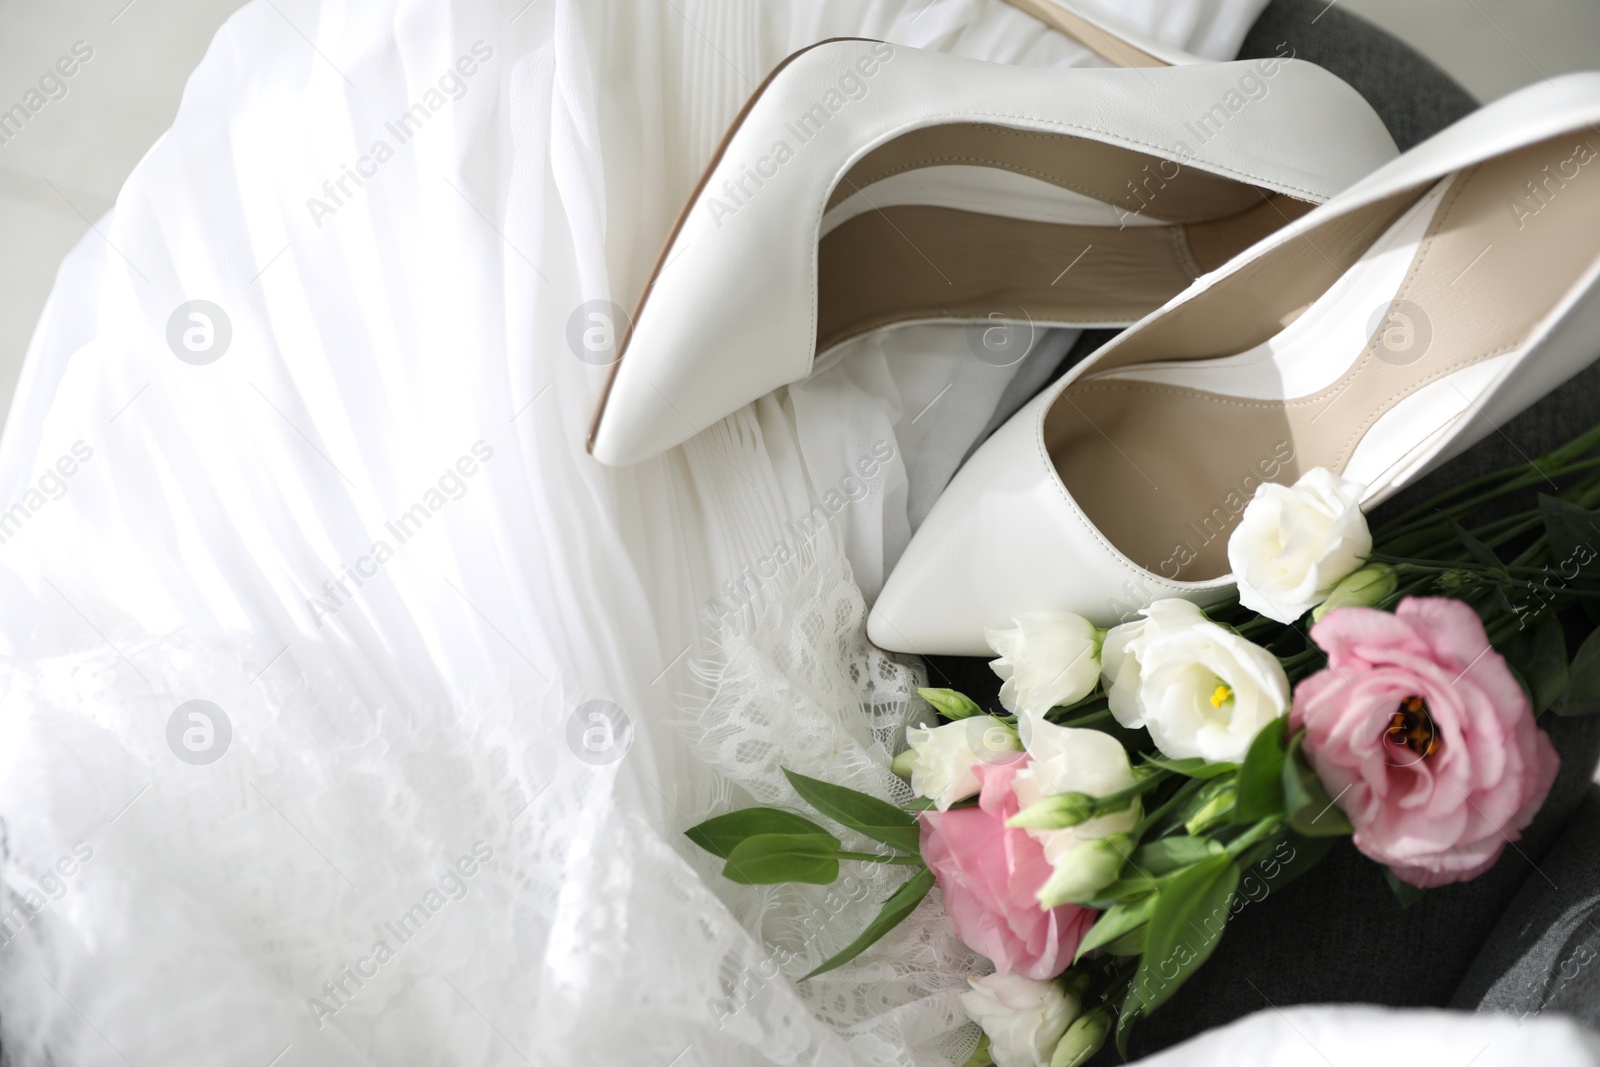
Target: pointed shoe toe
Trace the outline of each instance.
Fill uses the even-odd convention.
[[[1017,614],[1068,609],[1104,628],[1125,620],[1153,599],[1174,596],[1209,604],[1232,591],[1228,582],[1172,582],[1139,566],[1115,548],[1084,514],[1060,480],[1045,442],[1045,422],[1059,389],[1054,387],[1025,406],[974,453],[937,501],[891,573],[869,617],[868,637],[880,647],[900,653],[991,656],[984,630],[1010,625]],[[1138,476],[1131,471],[1108,471],[1108,477]]]

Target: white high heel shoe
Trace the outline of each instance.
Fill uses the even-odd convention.
[[[834,40],[790,56],[752,96],[680,217],[636,308],[591,427],[588,448],[603,463],[626,466],[672,448],[762,395],[808,375],[821,354],[872,329],[909,322],[982,320],[1062,325],[1126,325],[1163,303],[1196,277],[1393,157],[1394,145],[1377,117],[1353,90],[1322,69],[1290,59],[1147,69],[1033,69],[985,63],[863,40]]]
[[[1225,542],[1245,504],[1261,481],[1292,483],[1302,471],[1322,466],[1364,485],[1368,508],[1474,443],[1596,359],[1600,346],[1600,75],[1587,72],[1530,87],[1467,117],[1214,272],[1079,365],[1014,416],[961,469],[913,538],[871,612],[868,636],[891,651],[988,655],[982,631],[1031,610],[1062,608],[1109,626],[1163,596],[1210,603],[1233,592]]]

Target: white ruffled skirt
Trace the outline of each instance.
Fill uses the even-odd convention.
[[[64,266],[35,337],[0,452],[0,808],[5,827],[0,1022],[11,1062],[92,1065],[961,1063],[976,1039],[953,996],[980,962],[954,942],[931,906],[851,966],[798,986],[793,979],[852,939],[898,880],[895,868],[864,870],[834,887],[738,888],[680,831],[733,803],[792,804],[780,766],[900,797],[886,758],[914,709],[918,669],[865,644],[863,602],[1018,374],[972,361],[959,331],[917,326],[867,339],[813,380],[767,398],[660,460],[617,472],[591,462],[581,444],[604,373],[573,340],[609,302],[630,307],[675,214],[732,116],[759,79],[791,50],[829,36],[858,35],[1018,64],[1089,63],[1085,51],[997,0],[455,0],[257,0],[230,18],[189,83],[177,118]],[[1119,15],[1171,43],[1228,56],[1263,0],[1149,1]]]

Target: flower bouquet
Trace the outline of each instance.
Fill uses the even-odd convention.
[[[725,861],[724,874],[738,883],[833,882],[843,861],[901,864],[914,870],[860,937],[811,973],[845,964],[912,912],[935,885],[956,935],[996,966],[960,998],[983,1032],[971,1065],[1069,1067],[1087,1061],[1112,1033],[1123,1055],[1135,1020],[1159,1008],[1207,959],[1254,884],[1275,890],[1312,868],[1340,836],[1382,866],[1404,907],[1428,888],[1473,878],[1487,870],[1537,813],[1560,762],[1537,717],[1600,712],[1600,462],[1600,427],[1536,461],[1475,479],[1372,530],[1360,509],[1361,487],[1319,468],[1289,486],[1262,484],[1244,509],[1227,545],[1238,597],[1203,609],[1185,600],[1159,600],[1107,631],[1069,612],[1032,613],[990,633],[1004,714],[950,689],[922,689],[938,721],[908,729],[908,746],[893,762],[920,799],[908,807],[789,772],[797,796],[822,816],[884,847],[855,853],[813,818],[770,807],[731,811],[688,830],[689,838]],[[1487,503],[1528,496],[1526,509],[1478,522]]]

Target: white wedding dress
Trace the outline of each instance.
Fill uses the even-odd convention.
[[[1011,63],[1091,63],[1084,50],[996,0],[456,0],[256,0],[228,21],[189,83],[176,120],[64,265],[35,337],[0,452],[0,817],[5,821],[0,1023],[11,1063],[175,1065],[494,1064],[960,1064],[976,1039],[953,996],[980,962],[955,943],[931,905],[852,966],[800,985],[792,980],[852,939],[904,873],[857,869],[841,887],[739,888],[681,830],[736,803],[794,804],[779,767],[901,797],[884,764],[915,707],[919,666],[877,653],[863,639],[864,606],[933,496],[985,424],[1049,370],[1073,338],[1053,334],[1023,366],[1000,371],[971,358],[961,331],[919,326],[867,339],[814,379],[768,398],[658,461],[616,472],[590,461],[580,444],[605,370],[580,358],[595,301],[631,306],[677,209],[748,91],[788,52],[826,36],[859,35]],[[1265,0],[1148,0],[1117,15],[1165,42],[1225,58]]]

